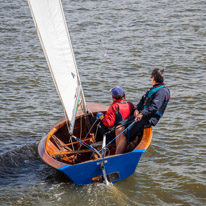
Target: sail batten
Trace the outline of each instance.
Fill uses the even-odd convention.
[[[79,76],[77,68],[70,38],[63,11],[62,5],[60,0],[28,0],[29,5],[39,38],[51,73],[53,80],[65,111],[67,116],[70,121],[74,118],[76,108],[77,98],[77,93],[80,82]],[[82,93],[83,100],[84,100],[83,91]]]

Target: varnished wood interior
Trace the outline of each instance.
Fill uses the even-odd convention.
[[[47,155],[47,160],[49,155],[53,160],[63,163],[68,164],[75,164],[86,161],[91,160],[94,156],[93,152],[87,148],[83,146],[73,138],[69,136],[68,129],[68,121],[67,123],[64,118],[58,122],[49,133],[45,142],[45,148]],[[89,121],[92,116],[92,114],[89,114],[86,116],[79,113],[76,119],[75,124],[73,135],[83,140],[85,138],[87,144],[91,144],[93,140],[88,133],[91,126],[90,121]],[[144,129],[142,138],[139,144],[134,149],[147,149],[151,141],[152,135],[152,130],[153,129],[149,128]],[[105,106],[103,110],[98,104],[98,109],[95,108],[95,104],[90,103],[88,107],[93,114],[93,115],[100,111],[104,113],[107,109]],[[110,155],[114,155],[115,149],[114,144],[110,148]],[[71,141],[75,143],[71,145]],[[75,151],[74,153],[73,148]],[[100,149],[102,148],[97,148]]]

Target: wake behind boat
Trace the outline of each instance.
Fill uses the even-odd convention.
[[[142,153],[146,151],[151,141],[152,135],[152,128],[145,128],[141,137],[140,143],[130,152],[119,155],[115,155],[115,138],[111,143],[107,144],[104,136],[103,142],[96,142],[97,130],[91,120],[98,112],[106,113],[108,107],[104,105],[93,103],[86,103],[73,51],[72,46],[63,11],[62,5],[60,0],[28,0],[31,12],[37,31],[49,68],[62,104],[66,116],[56,124],[45,137],[43,137],[39,144],[38,149],[40,157],[49,165],[63,172],[78,185],[87,184],[98,181],[105,181],[106,184],[117,182],[122,180],[134,173]]]

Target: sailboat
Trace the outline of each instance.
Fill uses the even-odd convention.
[[[38,146],[38,151],[40,156],[45,163],[62,172],[67,176],[75,183],[79,185],[88,184],[95,182],[105,182],[106,184],[118,182],[132,175],[135,171],[141,156],[146,150],[150,144],[152,137],[152,127],[144,128],[141,140],[132,151],[119,155],[115,155],[115,140],[108,144],[104,135],[103,142],[96,142],[95,138],[97,134],[93,131],[94,129],[90,119],[99,112],[106,113],[108,106],[96,103],[86,102],[76,63],[74,54],[62,6],[61,0],[28,0],[29,6],[38,35],[55,85],[64,110],[65,116],[52,127],[48,134],[41,139]]]

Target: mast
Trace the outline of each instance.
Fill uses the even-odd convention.
[[[62,15],[64,20],[64,23],[67,34],[69,41],[70,47],[71,49],[74,62],[77,75],[78,85],[78,87],[76,93],[77,97],[74,105],[72,118],[71,118],[70,122],[70,126],[69,133],[72,134],[73,132],[75,122],[76,114],[79,106],[80,104],[82,108],[84,113],[87,113],[88,111],[85,99],[81,82],[77,66],[73,50],[72,45],[72,44],[69,32],[66,21],[62,5],[61,0],[59,0],[59,4],[61,8]]]
[[[85,113],[87,112],[87,108],[82,87],[77,67],[70,37],[65,18],[62,6],[61,0],[28,0],[29,5],[34,22],[40,41],[42,47],[56,88],[63,107],[65,111],[66,115],[69,120],[70,124],[70,128],[69,132],[72,134],[74,126],[77,109],[80,102]]]

